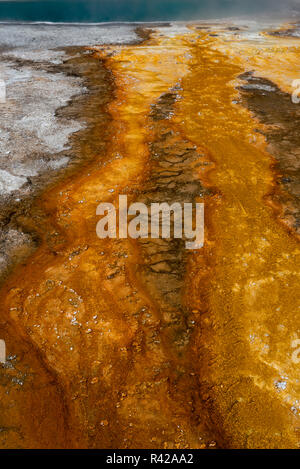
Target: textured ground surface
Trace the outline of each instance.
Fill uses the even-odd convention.
[[[9,96],[1,126],[3,137],[2,173],[3,227],[3,264],[22,262],[7,278],[0,293],[0,337],[7,342],[8,361],[0,368],[0,444],[2,448],[50,447],[119,448],[297,448],[299,444],[299,290],[299,162],[297,128],[299,108],[291,102],[291,80],[297,79],[300,45],[294,28],[276,28],[269,25],[216,23],[155,28],[151,33],[137,32],[143,43],[119,45],[119,41],[86,39],[80,43],[67,42],[69,49],[44,51],[41,31],[36,32],[42,51],[23,44],[24,30],[15,49],[3,48],[1,62],[6,78],[17,77],[8,90],[19,96],[22,78],[28,84],[21,106]],[[119,194],[127,194],[130,202],[205,202],[205,246],[199,251],[187,252],[182,241],[133,239],[99,240],[96,235],[96,206],[103,201],[117,203]],[[123,43],[137,35],[127,26]]]
[[[86,87],[90,72],[90,53],[77,46],[107,43],[139,42],[140,38],[135,26],[125,25],[105,27],[101,26],[86,27],[45,25],[18,25],[0,24],[0,78],[5,81],[7,101],[1,109],[0,120],[0,202],[1,209],[0,224],[1,228],[0,243],[0,279],[5,276],[14,263],[15,257],[24,257],[36,246],[36,239],[32,239],[31,233],[19,229],[22,215],[29,213],[33,196],[38,198],[40,190],[48,183],[59,178],[61,168],[69,168],[85,156],[71,148],[69,141],[71,134],[86,128],[90,119],[95,117],[82,112],[81,103],[89,102],[87,95],[97,95],[96,100],[100,99],[101,82],[97,83],[99,89],[95,90],[95,84],[88,89]],[[91,72],[96,76],[98,70]]]

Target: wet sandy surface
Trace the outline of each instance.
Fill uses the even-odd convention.
[[[282,69],[276,72],[275,59],[282,65],[286,51],[290,60],[287,76],[296,78],[300,45],[292,38],[265,39],[255,30],[247,33],[245,26],[219,24],[155,29],[149,38],[145,32],[143,44],[72,49],[61,70],[81,79],[90,92],[73,100],[70,105],[57,112],[57,118],[76,119],[82,115],[86,126],[69,139],[70,150],[76,157],[63,179],[59,175],[38,199],[29,202],[27,216],[14,212],[8,220],[37,238],[38,249],[11,274],[1,289],[1,338],[6,340],[9,357],[1,372],[1,447],[166,448],[297,448],[299,441],[299,392],[298,365],[293,354],[300,331],[299,310],[299,245],[296,235],[298,215],[298,173],[297,106],[290,103],[289,84]],[[204,202],[206,211],[205,247],[199,251],[187,252],[179,240],[101,240],[96,237],[96,208],[99,202],[117,202],[118,194],[126,194],[131,202]],[[268,41],[286,41],[271,52]],[[253,52],[262,47],[259,59]]]

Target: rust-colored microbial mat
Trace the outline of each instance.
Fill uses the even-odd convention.
[[[299,443],[300,413],[299,359],[297,352],[300,343],[299,294],[299,241],[295,230],[297,189],[295,184],[288,189],[280,181],[279,161],[284,160],[284,149],[272,134],[272,128],[277,125],[275,109],[283,101],[281,131],[284,140],[293,119],[289,100],[278,101],[290,93],[290,80],[297,78],[300,46],[296,39],[264,33],[258,40],[230,31],[223,25],[215,31],[205,31],[194,25],[181,30],[157,29],[140,45],[99,47],[93,49],[94,60],[109,72],[109,100],[90,130],[91,145],[74,140],[77,150],[88,153],[88,162],[43,194],[37,208],[45,214],[46,222],[32,221],[41,238],[40,245],[33,255],[15,269],[1,289],[1,336],[5,341],[10,358],[0,370],[0,446],[6,448],[297,448]],[[205,202],[205,242],[203,250],[187,251],[181,240],[119,239],[100,240],[96,234],[96,207],[101,202],[118,203],[118,194],[127,194],[129,202]],[[294,207],[292,220],[284,217],[283,199]],[[300,144],[294,131],[291,147],[296,156]],[[268,118],[263,117],[263,100],[268,98]]]

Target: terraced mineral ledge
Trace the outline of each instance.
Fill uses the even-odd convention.
[[[293,448],[299,447],[299,367],[298,350],[300,342],[299,297],[299,141],[298,133],[299,107],[291,102],[291,81],[298,78],[300,42],[292,33],[276,33],[275,28],[220,24],[177,25],[140,32],[145,40],[139,44],[91,46],[75,50],[63,67],[82,76],[90,92],[60,111],[75,119],[80,112],[86,127],[70,138],[71,149],[80,161],[42,193],[15,222],[29,233],[34,232],[39,246],[11,272],[0,292],[1,316],[0,337],[4,339],[10,356],[0,369],[1,417],[0,444],[2,448]],[[126,194],[130,202],[205,202],[205,246],[200,251],[186,251],[183,240],[141,239],[98,239],[96,235],[96,208],[100,202],[118,203],[119,194]]]

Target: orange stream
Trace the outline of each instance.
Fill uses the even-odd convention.
[[[266,205],[265,198],[272,188],[271,156],[264,150],[264,141],[254,142],[254,128],[259,125],[247,110],[233,104],[237,76],[244,71],[242,62],[234,63],[220,50],[213,49],[215,38],[192,31],[172,38],[156,33],[143,46],[102,47],[94,52],[105,59],[115,78],[117,92],[109,110],[113,118],[111,131],[112,139],[105,155],[94,155],[94,162],[44,195],[42,205],[49,217],[49,232],[34,255],[12,275],[1,292],[1,315],[29,347],[37,349],[43,367],[51,372],[64,404],[57,404],[57,412],[65,412],[66,432],[55,439],[47,424],[39,423],[40,441],[36,434],[26,433],[24,421],[35,415],[35,404],[30,402],[23,410],[24,422],[20,415],[22,392],[17,393],[12,389],[14,406],[5,418],[13,420],[17,415],[23,438],[13,432],[2,445],[38,447],[48,441],[50,446],[128,448],[133,447],[197,448],[213,446],[212,436],[222,447],[297,447],[300,405],[299,400],[299,365],[293,359],[293,342],[300,337],[299,304],[299,246],[297,240],[278,223],[271,208]],[[149,116],[150,105],[182,79],[182,100],[177,102],[170,126],[204,152],[207,165],[205,171],[199,168],[199,177],[215,194],[206,199],[206,239],[204,249],[190,254],[185,282],[185,296],[195,321],[194,332],[186,357],[196,369],[199,403],[190,400],[190,380],[176,369],[176,354],[167,336],[160,334],[161,316],[151,297],[136,275],[136,266],[141,262],[138,243],[131,240],[99,240],[96,235],[96,208],[98,203],[108,201],[117,204],[118,195],[140,190],[150,170],[148,146],[154,134]],[[28,372],[39,383],[40,367],[32,362]],[[8,345],[18,355],[23,348],[10,337]],[[62,240],[52,250],[46,240],[57,237]],[[52,405],[48,415],[49,420],[58,418]],[[147,318],[137,313],[147,309]],[[30,393],[31,381],[24,385]]]

